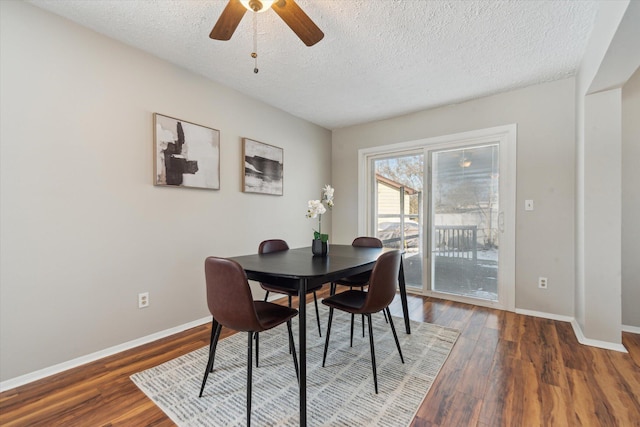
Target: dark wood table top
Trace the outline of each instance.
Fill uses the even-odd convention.
[[[241,264],[249,279],[274,283],[274,277],[279,284],[296,284],[305,278],[309,286],[319,283],[324,283],[361,272],[371,270],[379,255],[391,249],[383,248],[376,248],[356,247],[349,245],[330,244],[327,257],[313,256],[311,247],[298,248],[264,254],[254,254],[229,258]]]

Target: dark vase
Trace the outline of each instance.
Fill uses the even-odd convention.
[[[327,256],[328,250],[328,242],[323,242],[323,241],[319,239],[316,239],[312,240],[312,252],[314,256],[323,256],[321,257]]]

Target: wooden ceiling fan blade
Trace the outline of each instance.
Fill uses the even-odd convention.
[[[239,0],[229,0],[229,1],[219,18],[212,30],[210,34],[210,39],[223,40],[229,40],[233,34],[247,10]]]
[[[280,17],[307,46],[312,46],[321,40],[325,35],[300,7],[296,4],[294,0],[276,0],[272,7],[272,8]]]

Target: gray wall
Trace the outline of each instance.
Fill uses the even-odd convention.
[[[640,256],[640,169],[637,165],[640,165],[640,69],[633,76],[625,85],[622,90],[622,325],[640,328],[640,264],[638,260]]]
[[[517,145],[516,264],[516,308],[573,317],[574,273],[574,178],[575,172],[574,137],[574,79],[538,85],[463,103],[363,125],[336,130],[333,134],[332,164],[334,185],[339,191],[333,214],[333,234],[344,239],[341,243],[349,243],[358,232],[357,157],[359,149],[516,123],[518,127]],[[549,289],[544,291],[537,288],[537,279],[541,275],[549,278]],[[524,212],[524,199],[534,199],[536,211]]]
[[[294,247],[309,246],[313,225],[305,216],[307,200],[318,197],[323,185],[330,182],[330,132],[191,73],[22,2],[1,2],[0,7],[1,177],[0,186],[0,378],[1,382],[209,316],[204,297],[203,260],[208,255],[229,256],[255,252],[262,238],[283,237]],[[157,112],[221,130],[221,190],[215,191],[154,187],[152,183],[152,112]],[[241,137],[248,137],[284,148],[284,197],[241,193]],[[150,307],[137,309],[137,293],[150,291]],[[323,225],[330,229],[330,215],[325,216]]]

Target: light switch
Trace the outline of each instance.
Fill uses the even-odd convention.
[[[533,200],[525,200],[525,211],[533,211],[534,209],[534,205]]]

